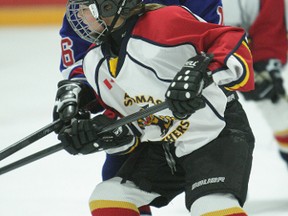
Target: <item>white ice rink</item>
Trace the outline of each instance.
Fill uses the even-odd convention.
[[[0,28],[0,102],[0,150],[14,143],[44,126],[52,121],[52,112],[57,83],[62,78],[59,72],[60,40],[57,27],[34,28],[30,27],[21,27],[19,28]],[[0,176],[0,216],[89,216],[88,199],[95,185],[101,181],[101,167],[104,160],[104,153],[99,153],[86,156],[72,156],[62,151]],[[251,216],[288,216],[288,169],[278,155],[276,144],[272,136],[270,129],[253,102],[249,103],[243,102],[256,137],[256,146],[247,202],[245,208]],[[55,133],[53,133],[12,156],[0,162],[0,167],[8,163],[39,150],[58,143]],[[189,216],[184,206],[183,196],[179,196],[168,206],[161,209],[153,209],[154,216]],[[287,71],[285,75],[288,78]]]

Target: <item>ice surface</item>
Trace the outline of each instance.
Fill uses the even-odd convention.
[[[17,28],[0,28],[0,64],[1,78],[0,90],[1,94],[0,119],[0,150],[14,143],[51,122],[51,116],[57,83],[62,78],[59,72],[60,40],[57,27],[45,27],[41,28],[25,27]],[[88,204],[88,199],[95,185],[101,181],[101,168],[105,155],[101,153],[85,156],[72,156],[62,151],[0,176],[0,216],[18,216],[22,215],[29,216],[79,216],[90,215]],[[256,137],[256,146],[247,202],[245,206],[250,216],[288,216],[288,169],[278,154],[277,147],[269,127],[253,102],[249,103],[242,101],[246,110]],[[12,156],[0,162],[1,167],[8,163],[39,150],[58,143],[55,133],[46,137]],[[169,206],[159,209],[153,209],[154,216],[174,216],[189,215],[184,205],[184,199],[182,195],[171,202]],[[285,75],[288,81],[287,71]]]

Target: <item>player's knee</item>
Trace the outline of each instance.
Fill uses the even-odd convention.
[[[89,202],[91,202],[97,200],[116,200],[121,199],[120,194],[122,194],[120,190],[121,190],[121,187],[119,187],[121,179],[116,177],[114,178],[112,178],[106,181],[104,181],[98,184],[95,188],[92,194],[91,194]]]
[[[121,178],[112,178],[112,179],[102,182],[96,186],[89,200],[90,210],[93,216],[111,216],[116,215],[139,216],[139,212],[137,206],[131,202],[127,201],[124,195],[126,194],[121,191],[121,187],[119,187],[120,182]]]
[[[191,207],[191,215],[204,215],[202,216],[211,215],[216,215],[223,216],[227,215],[244,216],[248,216],[248,214],[243,210],[239,204],[238,200],[231,194],[222,194],[218,193],[216,194],[212,194],[201,197],[194,202]]]

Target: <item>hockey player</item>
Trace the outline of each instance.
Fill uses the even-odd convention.
[[[191,215],[247,215],[241,207],[245,202],[254,146],[254,138],[245,114],[235,94],[226,92],[231,90],[248,91],[253,89],[254,82],[252,64],[252,57],[246,42],[244,30],[234,27],[227,27],[207,23],[186,9],[178,6],[164,6],[152,4],[143,5],[140,0],[120,1],[103,0],[90,1],[72,0],[68,3],[69,19],[74,30],[97,45],[90,50],[83,60],[83,68],[86,77],[102,104],[115,110],[121,116],[125,116],[152,105],[166,101],[169,108],[132,124],[105,135],[97,132],[105,125],[111,121],[104,114],[88,120],[74,119],[71,125],[60,132],[59,138],[67,151],[73,154],[80,153],[89,153],[106,147],[109,154],[120,154],[131,152],[116,177],[105,181],[97,186],[90,199],[90,207],[93,216],[100,215],[104,216],[117,215],[133,216],[139,215],[138,207],[149,204],[157,206],[165,205],[178,194],[185,191],[187,209],[191,210]],[[86,97],[84,90],[79,100]]]
[[[244,94],[245,99],[255,101],[273,132],[275,138],[279,146],[280,154],[288,165],[288,98],[283,85],[282,70],[282,66],[286,64],[287,58],[287,44],[285,19],[284,0],[272,1],[274,0],[241,0],[237,1],[223,0],[224,10],[224,16],[225,24],[244,27],[248,33],[250,43],[249,44],[253,55],[255,76],[255,90],[248,93]]]
[[[62,56],[61,60],[60,69],[64,78],[78,83],[85,82],[85,76],[83,75],[82,64],[82,59],[91,45],[92,43],[81,38],[72,28],[68,21],[66,16],[64,16],[62,27],[60,31],[61,38],[61,44]],[[180,0],[144,0],[143,3],[158,3],[166,5],[183,5],[188,8],[196,14],[200,16],[209,22],[213,23],[222,24],[223,20],[222,8],[222,4],[221,0]],[[127,157],[126,155],[111,155],[107,154],[105,162],[102,171],[103,181],[113,177]],[[94,103],[90,103],[87,107],[90,112],[97,112],[103,109],[98,103],[93,100],[93,95],[91,95],[90,100],[94,101]],[[150,215],[150,209],[147,207],[141,207],[141,215]],[[111,112],[108,108],[105,113],[111,118],[115,117],[115,113]],[[59,83],[60,87],[69,85],[69,82],[65,81]],[[58,110],[62,111],[65,104],[61,103],[62,108],[58,106]],[[54,114],[58,119],[59,113]],[[84,103],[88,103],[87,99]],[[72,103],[69,100],[68,103]]]
[[[84,77],[82,67],[82,59],[91,45],[93,44],[88,41],[83,39],[73,30],[68,21],[66,15],[65,15],[63,20],[62,27],[60,31],[61,38],[61,45],[62,55],[61,59],[60,70],[62,74],[64,79],[74,79]],[[198,15],[205,19],[206,21],[214,23],[221,24],[223,20],[222,8],[222,4],[220,0],[203,0],[205,1],[193,0],[182,1],[176,0],[157,0],[153,1],[151,0],[147,0],[143,3],[150,3],[154,2],[161,3],[167,5],[176,5],[181,4],[185,6]],[[103,168],[103,178],[106,179],[112,176],[114,172],[109,172],[112,170]],[[102,109],[97,106],[95,111],[97,111],[97,108]]]

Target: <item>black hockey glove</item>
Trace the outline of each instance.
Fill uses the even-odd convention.
[[[65,80],[63,80],[58,83],[58,89],[56,94],[55,105],[53,113],[53,119],[55,120],[59,118],[64,121],[69,121],[78,113],[79,107],[82,107],[87,104],[93,100],[95,100],[95,96],[93,92],[93,89],[83,82],[81,81]]]
[[[203,53],[187,60],[187,61],[181,70],[176,75],[170,85],[165,95],[169,108],[173,113],[174,116],[179,119],[184,119],[188,118],[191,114],[200,109],[205,107],[205,102],[201,94],[204,87],[208,86],[212,81],[212,77],[208,75],[208,71],[207,67],[214,55],[207,55]]]
[[[276,59],[269,59],[271,60],[258,62],[254,64],[255,78],[255,89],[252,91],[243,93],[245,99],[248,100],[253,100],[257,101],[265,99],[269,99],[274,103],[275,103],[282,97],[286,95],[285,90],[283,84],[283,80],[281,74],[281,69],[282,65],[280,61]]]
[[[104,127],[114,122],[115,120],[109,118],[104,115],[99,115],[89,120],[83,120],[73,119],[71,126],[66,127],[59,133],[58,138],[62,143],[66,151],[73,155],[78,154],[87,154],[107,149],[118,147],[129,144],[134,140],[134,136],[129,130],[127,126],[123,126],[108,132],[102,133],[99,134],[99,131]]]
[[[85,119],[90,118],[89,112],[95,113],[104,110],[97,101],[95,96],[94,91],[85,81],[79,80],[63,80],[58,83],[58,88],[56,96],[54,109],[53,112],[53,119],[54,121],[60,118],[64,122],[61,128],[55,131],[58,134],[61,129],[64,125],[69,125],[72,118]]]

